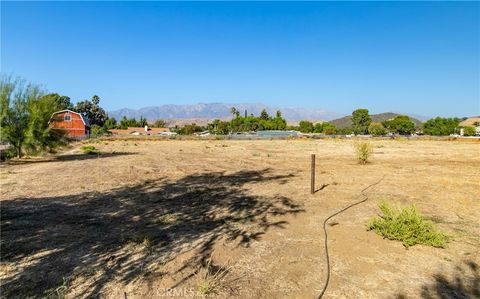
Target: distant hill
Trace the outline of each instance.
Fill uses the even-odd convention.
[[[265,108],[269,114],[274,115],[278,109],[281,111],[283,116],[287,121],[294,122],[301,120],[326,121],[338,118],[341,114],[321,109],[297,108],[290,108],[272,107],[257,103],[238,104],[216,103],[201,103],[193,105],[167,105],[148,107],[137,109],[130,109],[126,108],[108,112],[109,117],[114,117],[118,120],[125,116],[129,118],[134,117],[138,119],[142,116],[151,121],[159,119],[171,120],[171,121],[183,119],[214,120],[212,119],[230,119],[232,116],[230,112],[231,107],[236,107],[243,116],[245,110],[250,114],[258,115]]]
[[[329,122],[333,124],[337,127],[340,128],[344,128],[348,127],[352,125],[352,116],[350,115],[344,117],[329,121]],[[386,120],[392,119],[401,114],[400,114],[389,112],[385,113],[375,114],[370,115],[372,120],[372,122],[382,122]],[[415,124],[417,126],[421,125],[422,123],[421,121],[415,118],[410,116],[410,118]]]

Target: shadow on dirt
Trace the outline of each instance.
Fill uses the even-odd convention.
[[[456,266],[454,278],[449,278],[442,273],[438,273],[433,276],[433,282],[422,286],[421,297],[425,299],[435,299],[439,298],[444,299],[448,299],[452,298],[459,299],[480,298],[480,270],[478,265],[472,261],[468,261],[463,264]],[[395,298],[400,299],[408,298],[404,295],[400,294]]]
[[[87,160],[92,159],[98,159],[130,155],[136,155],[136,153],[128,152],[114,152],[110,153],[88,154],[78,153],[80,154],[70,154],[58,155],[50,157],[28,159],[24,158],[20,159],[13,159],[3,162],[11,165],[19,165],[39,163],[45,163],[61,161]]]
[[[23,268],[5,275],[1,287],[1,294],[6,297],[43,296],[61,284],[64,278],[96,276],[94,280],[87,283],[79,296],[99,296],[105,285],[113,279],[127,283],[150,276],[154,277],[177,274],[184,276],[183,268],[204,266],[218,241],[231,242],[232,246],[249,246],[253,241],[258,240],[272,227],[283,227],[288,223],[281,219],[283,215],[300,213],[304,209],[287,198],[279,196],[263,197],[249,193],[245,185],[273,181],[284,184],[292,175],[274,176],[267,169],[260,171],[241,171],[233,174],[217,173],[207,173],[187,176],[177,181],[147,181],[140,185],[113,190],[107,193],[86,193],[66,197],[20,198],[2,202],[1,213],[2,266],[22,262]],[[166,273],[156,270],[156,265],[162,265],[189,251],[194,254],[174,273]],[[140,246],[144,249],[134,250]]]

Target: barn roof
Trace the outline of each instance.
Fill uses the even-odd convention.
[[[80,113],[67,109],[59,111],[53,113],[50,120],[52,119],[54,115],[65,112],[73,113],[79,115],[84,125],[90,127],[90,123],[88,118]]]

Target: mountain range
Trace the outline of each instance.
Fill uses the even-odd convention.
[[[109,117],[114,117],[119,121],[124,115],[128,118],[134,117],[138,119],[142,116],[150,121],[161,119],[167,120],[174,119],[197,119],[201,120],[224,119],[229,119],[232,117],[231,108],[234,107],[244,116],[245,110],[249,116],[252,113],[258,116],[264,108],[271,115],[275,115],[276,111],[280,110],[283,116],[287,121],[294,122],[302,120],[307,120],[318,121],[322,120],[326,121],[335,119],[344,115],[322,109],[296,108],[282,108],[269,106],[258,103],[229,104],[225,103],[201,103],[192,105],[175,105],[173,104],[132,109],[125,108],[108,112]]]
[[[154,121],[158,119],[162,119],[166,121],[167,125],[171,127],[176,125],[181,126],[188,124],[195,123],[198,125],[205,125],[209,122],[215,119],[227,120],[232,118],[231,108],[234,107],[244,116],[244,113],[258,115],[264,108],[271,115],[275,115],[276,111],[280,110],[283,116],[290,125],[297,125],[300,120],[309,120],[314,122],[321,121],[328,121],[340,128],[346,127],[351,125],[351,116],[330,111],[323,109],[297,108],[282,108],[269,106],[259,103],[240,103],[236,104],[218,103],[200,103],[189,105],[178,105],[172,104],[157,106],[146,107],[138,109],[133,109],[125,108],[108,112],[109,117],[115,117],[118,121],[125,116],[128,118],[137,118],[143,117],[150,121]],[[398,115],[397,113],[387,112],[388,113],[371,114],[372,121],[377,122],[382,122],[386,120],[391,119]],[[419,125],[428,118],[411,114],[410,117],[415,124]]]

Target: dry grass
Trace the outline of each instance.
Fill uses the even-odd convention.
[[[122,140],[95,140],[94,146],[102,155],[86,155],[81,152],[79,143],[55,159],[32,159],[12,162],[1,167],[2,265],[0,272],[2,296],[42,296],[46,290],[57,288],[63,277],[76,277],[69,282],[68,297],[92,297],[123,298],[124,292],[141,297],[155,297],[162,288],[197,288],[197,266],[204,265],[214,250],[218,265],[234,260],[229,276],[246,278],[240,282],[237,296],[241,298],[310,298],[316,296],[325,276],[325,262],[321,226],[326,216],[355,200],[362,189],[385,175],[384,181],[369,192],[370,200],[335,218],[337,225],[329,227],[332,275],[327,294],[329,298],[380,298],[395,297],[401,293],[408,297],[420,297],[425,285],[433,298],[436,273],[443,273],[445,281],[456,281],[454,268],[467,262],[479,264],[480,248],[480,204],[478,197],[480,170],[479,141],[461,141],[371,140],[376,160],[367,167],[358,164],[352,150],[353,140],[311,140],[307,139],[246,141],[212,140],[145,140],[134,138]],[[407,252],[399,242],[389,242],[365,230],[365,224],[376,211],[381,198],[399,205],[415,204],[427,218],[443,220],[437,226],[455,238],[445,250],[416,245]],[[317,186],[326,186],[312,196],[309,192],[309,165],[312,152],[317,155]],[[467,272],[461,279],[467,291],[475,276],[474,272]],[[96,274],[71,276],[76,272]]]
[[[201,267],[197,274],[196,282],[196,286],[197,294],[204,297],[214,294],[218,294],[221,293],[225,294],[225,290],[231,289],[226,280],[226,277],[232,268],[228,266],[217,266],[212,263],[213,253],[209,258],[205,267]]]

